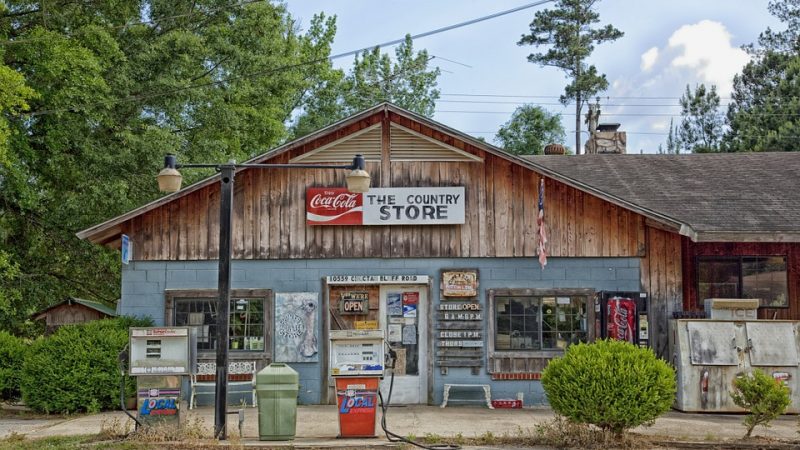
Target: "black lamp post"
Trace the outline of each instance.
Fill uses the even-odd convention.
[[[356,155],[351,165],[282,164],[237,164],[232,161],[222,164],[178,164],[175,155],[169,154],[165,156],[164,166],[158,176],[159,189],[164,192],[177,192],[181,186],[182,177],[177,168],[215,168],[220,174],[221,189],[220,206],[218,289],[216,367],[215,403],[215,420],[214,437],[222,440],[226,439],[227,387],[229,332],[229,311],[231,276],[231,256],[232,210],[234,187],[234,176],[237,169],[248,168],[262,169],[267,168],[281,168],[292,169],[296,168],[317,169],[343,169],[352,171],[347,175],[347,187],[350,192],[363,193],[368,191],[370,183],[370,176],[365,170],[365,161],[362,155]]]

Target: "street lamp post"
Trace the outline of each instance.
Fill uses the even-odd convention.
[[[351,165],[283,164],[237,164],[232,161],[222,164],[178,164],[175,155],[169,154],[165,156],[164,167],[158,175],[159,189],[164,192],[176,192],[180,189],[182,178],[178,168],[213,168],[220,173],[220,211],[218,289],[216,367],[214,437],[222,440],[226,439],[227,389],[229,333],[229,311],[231,276],[232,207],[233,203],[235,173],[237,169],[247,168],[262,169],[294,169],[298,168],[315,169],[340,169],[351,170],[347,177],[347,187],[350,192],[363,193],[368,191],[370,183],[370,176],[365,170],[365,161],[362,155],[356,155]]]

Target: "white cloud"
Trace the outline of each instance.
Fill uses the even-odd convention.
[[[668,48],[678,53],[670,63],[673,68],[686,68],[694,71],[701,82],[710,85],[716,85],[718,93],[723,96],[731,93],[733,76],[748,62],[749,58],[746,52],[732,45],[731,41],[732,37],[724,25],[718,22],[707,20],[703,20],[695,24],[685,25],[676,30],[669,39]]]
[[[651,70],[657,61],[659,55],[659,51],[658,47],[652,47],[641,55],[641,64],[640,66],[643,71],[647,71]]]

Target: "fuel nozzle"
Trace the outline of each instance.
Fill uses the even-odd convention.
[[[387,342],[386,344],[388,350],[386,356],[387,360],[386,364],[386,368],[390,369],[394,369],[397,357],[396,351]]]

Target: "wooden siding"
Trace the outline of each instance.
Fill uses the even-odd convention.
[[[305,219],[305,191],[307,187],[345,186],[345,171],[265,169],[240,171],[236,175],[232,246],[234,259],[264,259],[388,257],[536,257],[536,226],[539,174],[510,161],[488,153],[452,136],[430,128],[403,116],[390,113],[387,118],[377,114],[277,156],[267,162],[285,163],[303,154],[381,122],[384,129],[394,122],[416,133],[481,158],[485,161],[367,161],[367,167],[375,185],[404,187],[419,186],[466,186],[466,223],[462,225],[418,226],[307,226]],[[550,257],[618,257],[645,256],[644,217],[551,179],[546,179],[546,215]],[[219,186],[211,184],[123,223],[121,228],[134,242],[134,260],[205,260],[218,258]]]
[[[647,226],[645,232],[647,247],[646,256],[642,258],[640,270],[642,289],[649,294],[648,307],[651,345],[657,355],[663,357],[667,356],[668,348],[668,322],[672,317],[672,312],[681,311],[683,290],[682,273],[682,252],[681,241],[682,237],[678,234]]]
[[[759,319],[775,319],[800,320],[800,244],[792,243],[693,243],[687,239],[683,242],[685,255],[683,262],[686,283],[683,290],[684,296],[683,305],[685,310],[703,310],[702,299],[698,298],[697,268],[696,263],[699,256],[787,256],[788,296],[788,308],[759,308]]]

